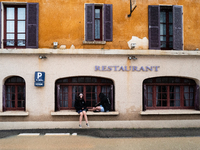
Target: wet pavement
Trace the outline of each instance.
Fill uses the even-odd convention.
[[[0,150],[60,150],[64,149],[71,150],[109,150],[147,150],[196,150],[200,150],[200,128],[188,128],[186,129],[56,129],[18,130],[0,130]]]

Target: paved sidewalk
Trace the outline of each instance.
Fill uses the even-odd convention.
[[[66,135],[53,135],[49,136],[43,135],[24,135],[20,136],[12,136],[5,138],[0,138],[0,149],[3,150],[200,150],[200,137],[165,137],[157,138],[159,137],[143,138],[106,138],[99,138],[87,136],[83,136],[77,135],[78,136]],[[104,131],[101,133],[105,133]]]
[[[81,135],[94,137],[107,138],[132,138],[130,137],[137,138],[143,138],[156,137],[154,138],[161,137],[200,137],[200,128],[176,128],[156,129],[97,129],[90,128],[86,129],[39,129],[11,130],[0,130],[0,139],[12,136],[15,136],[21,133],[39,133],[40,135],[44,135],[47,133],[67,133],[71,134],[73,133],[77,133],[77,135]]]

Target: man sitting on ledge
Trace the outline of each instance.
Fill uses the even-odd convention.
[[[91,108],[93,109],[88,109],[88,111],[99,112],[109,112],[109,111],[111,108],[111,106],[109,98],[107,98],[102,92],[101,94],[100,92],[99,97],[101,101],[97,104],[95,105],[96,107]]]

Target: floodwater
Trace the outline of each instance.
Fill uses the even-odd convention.
[[[13,136],[5,138],[0,139],[0,150],[200,150],[200,137],[189,137],[157,138],[98,138],[86,136],[78,136],[80,135],[74,136],[70,135],[66,136],[59,135],[50,136],[41,135],[37,136]]]

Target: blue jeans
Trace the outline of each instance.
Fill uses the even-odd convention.
[[[101,110],[99,111],[104,112],[104,107],[101,105],[100,104]]]

